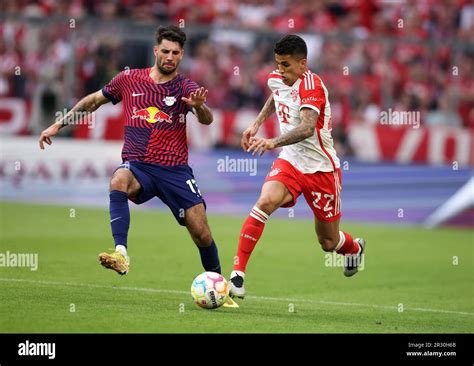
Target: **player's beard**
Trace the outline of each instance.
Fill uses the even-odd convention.
[[[171,68],[165,68],[163,64],[163,66],[158,64],[158,61],[157,63],[157,67],[162,74],[167,75],[174,73],[176,71],[177,67]]]

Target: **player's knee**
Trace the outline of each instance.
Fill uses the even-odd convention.
[[[111,191],[116,190],[126,192],[128,192],[130,187],[130,180],[126,175],[117,173],[112,176],[109,187],[110,192]]]
[[[280,202],[270,195],[261,195],[256,204],[257,207],[261,210],[268,214],[274,213],[273,212],[277,209],[278,209]]]
[[[195,243],[200,247],[207,247],[211,245],[212,241],[212,236],[210,232],[208,231],[202,231],[198,233],[194,233],[192,236]]]
[[[322,249],[327,252],[331,252],[336,248],[337,244],[337,242],[331,238],[323,237],[318,237],[318,239]]]
[[[110,180],[109,191],[118,190],[116,191],[128,192],[128,182],[125,181],[118,178],[112,178],[111,182]]]

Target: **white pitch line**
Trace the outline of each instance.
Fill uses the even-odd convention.
[[[34,280],[10,278],[0,278],[0,281],[9,282],[17,282],[37,284],[57,286],[64,286],[81,287],[103,289],[134,291],[143,292],[166,293],[184,295],[189,295],[189,292],[185,291],[165,289],[129,287],[123,286],[118,287],[102,285],[86,284],[70,282],[63,282],[43,280]],[[293,298],[269,297],[263,296],[246,296],[246,298],[251,299],[269,301],[279,301],[295,303],[301,302],[326,305],[341,306],[366,307],[393,311],[399,308],[396,306],[391,306],[371,304],[367,304],[343,302],[317,300],[313,300]],[[420,308],[416,307],[416,308],[405,307],[404,310],[411,311],[441,313],[474,316],[474,313],[439,309]]]

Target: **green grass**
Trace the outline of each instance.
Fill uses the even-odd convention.
[[[429,231],[419,228],[344,224],[342,229],[367,239],[367,256],[364,271],[349,279],[342,276],[342,268],[325,266],[325,253],[319,248],[311,221],[271,219],[247,267],[246,283],[248,298],[239,302],[240,309],[222,308],[212,311],[200,309],[193,304],[189,292],[192,279],[202,271],[198,253],[184,228],[178,226],[170,213],[132,210],[132,225],[129,237],[130,275],[122,277],[102,268],[97,261],[97,253],[112,247],[107,210],[76,208],[75,217],[71,219],[68,207],[1,203],[0,208],[0,253],[39,253],[39,266],[37,272],[26,268],[0,267],[0,332],[151,332],[155,333],[186,332],[286,332],[413,333],[420,332],[447,333],[474,332],[473,281],[474,277],[473,232],[468,230],[442,228]],[[224,274],[229,275],[243,218],[210,216],[210,225],[218,245]],[[453,264],[453,256],[458,257],[458,265]],[[399,304],[403,304],[403,312],[399,312]]]

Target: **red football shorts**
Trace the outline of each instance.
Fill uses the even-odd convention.
[[[285,185],[293,197],[292,201],[281,207],[293,207],[296,203],[298,197],[303,194],[308,204],[311,208],[315,216],[319,221],[326,222],[331,222],[337,220],[341,215],[340,209],[341,175],[340,167],[332,172],[318,172],[311,174],[304,174],[298,170],[290,163],[283,159],[277,158],[274,162],[271,170],[264,181],[278,181]]]

